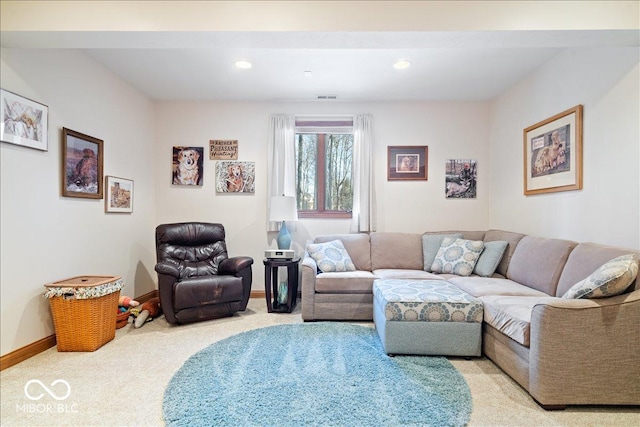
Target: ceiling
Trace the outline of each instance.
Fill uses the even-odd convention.
[[[155,100],[316,101],[320,102],[428,100],[447,101],[484,101],[493,99],[567,48],[640,47],[640,32],[635,19],[626,20],[638,7],[625,2],[555,2],[553,14],[543,2],[493,2],[294,2],[256,1],[178,2],[12,2],[2,0],[2,47],[32,49],[76,49],[85,53]],[[410,60],[411,67],[401,70],[394,69],[393,64],[400,59]],[[242,58],[253,64],[251,69],[238,69],[233,64]],[[318,101],[318,96],[336,96],[335,100]]]

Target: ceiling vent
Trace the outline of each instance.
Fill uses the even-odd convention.
[[[317,99],[322,100],[333,100],[337,99],[337,95],[319,95],[318,94]]]

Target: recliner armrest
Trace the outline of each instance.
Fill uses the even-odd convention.
[[[228,258],[219,263],[219,274],[227,274],[234,275],[239,272],[246,268],[250,267],[254,262],[253,258],[246,256],[240,256]]]
[[[172,276],[178,279],[180,276],[179,264],[175,261],[171,260],[164,260],[157,263],[155,267],[155,271],[160,274],[164,274]]]

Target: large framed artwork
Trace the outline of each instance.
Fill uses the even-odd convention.
[[[427,180],[428,176],[428,146],[388,146],[388,158],[387,177],[389,181],[394,180]]]
[[[582,189],[582,122],[583,109],[582,105],[578,105],[523,130],[524,156],[524,194],[529,195]]]
[[[231,161],[219,161],[216,165],[216,193],[255,193],[255,162]]]
[[[62,187],[62,196],[71,197],[101,199],[103,198],[103,141],[98,139],[63,127],[62,168],[63,172]]]
[[[0,115],[2,119],[0,126],[0,140],[4,142],[36,149],[44,151],[48,151],[48,108],[47,106],[0,88]]]
[[[132,180],[111,176],[106,176],[105,181],[106,192],[105,203],[105,212],[112,213],[129,213],[133,212],[133,195],[134,183]]]

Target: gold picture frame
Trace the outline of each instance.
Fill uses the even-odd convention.
[[[582,180],[583,148],[582,136],[583,120],[583,105],[578,105],[524,129],[523,134],[524,196],[556,192],[578,190],[582,189],[583,184]]]
[[[62,195],[67,197],[103,199],[103,140],[86,135],[63,127],[62,168]]]

